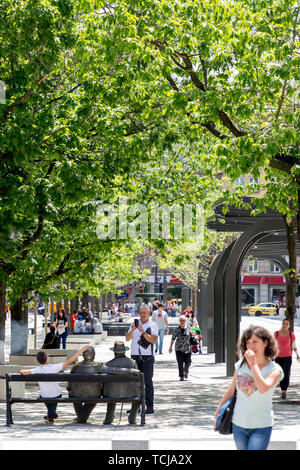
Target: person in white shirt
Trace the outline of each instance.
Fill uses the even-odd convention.
[[[154,321],[157,323],[158,331],[158,339],[156,343],[155,352],[157,353],[159,348],[159,354],[163,354],[163,344],[165,332],[166,329],[167,334],[169,333],[168,316],[167,312],[163,310],[163,306],[162,304],[158,304],[158,310],[155,310],[152,315],[152,321]]]
[[[83,319],[82,315],[78,315],[78,317],[76,321],[74,323],[74,332],[75,334],[79,334],[83,332],[83,325],[84,323],[82,319]]]
[[[39,366],[29,370],[22,370],[19,372],[23,375],[38,374],[57,374],[63,369],[67,367],[86,351],[90,346],[85,346],[82,348],[64,363],[53,364],[49,364],[49,358],[45,350],[41,350],[37,352],[36,358]],[[39,382],[40,390],[40,398],[60,398],[62,394],[61,388],[57,382]],[[56,412],[57,407],[57,403],[53,402],[51,403],[45,403],[48,413],[44,418],[49,424],[53,424],[54,421],[58,416]]]
[[[98,317],[97,314],[95,314],[93,320],[93,327],[94,333],[98,334],[103,332],[103,326]]]
[[[145,305],[140,308],[140,319],[135,319],[125,337],[127,342],[128,341],[132,340],[131,347],[131,358],[135,360],[140,371],[144,374],[146,407],[146,414],[150,414],[154,413],[154,391],[152,377],[153,379],[154,365],[154,357],[153,350],[157,340],[158,334],[157,324],[150,319],[150,312],[147,306]]]

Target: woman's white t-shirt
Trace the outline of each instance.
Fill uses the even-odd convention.
[[[239,361],[234,365],[238,375],[236,384],[237,396],[233,414],[232,423],[240,427],[252,429],[259,428],[269,427],[273,426],[274,418],[273,419],[272,398],[276,385],[264,393],[259,393],[256,387],[251,370],[246,362],[241,365],[242,361]],[[281,370],[281,375],[278,381],[282,380],[284,374],[281,368],[277,363],[271,361],[266,366],[261,369],[261,375],[265,378],[274,370]]]

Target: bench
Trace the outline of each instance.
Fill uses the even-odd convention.
[[[145,426],[145,396],[144,377],[143,373],[137,371],[137,375],[123,374],[98,374],[90,375],[63,373],[53,374],[36,374],[26,375],[5,373],[6,385],[6,426],[10,426],[13,424],[12,413],[12,404],[17,403],[76,403],[82,402],[103,403],[130,403],[137,402],[141,404],[141,426]],[[141,395],[136,397],[120,398],[97,397],[93,398],[89,397],[85,398],[80,397],[56,398],[27,398],[13,397],[12,394],[10,384],[12,382],[38,382],[123,382],[136,382],[141,384]]]

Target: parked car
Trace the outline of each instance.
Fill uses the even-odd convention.
[[[277,311],[277,307],[276,304],[268,302],[264,302],[266,303],[259,303],[259,304],[255,306],[251,306],[248,310],[248,314],[251,315],[259,316],[264,315],[278,315]]]

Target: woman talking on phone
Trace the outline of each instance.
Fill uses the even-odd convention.
[[[256,326],[250,326],[242,335],[239,346],[241,358],[235,365],[235,370],[233,380],[231,384],[223,396],[216,411],[214,425],[216,428],[216,416],[221,406],[230,398],[234,395],[235,388],[237,393],[232,422],[233,435],[237,450],[266,450],[270,441],[273,423],[272,399],[275,388],[277,384],[283,377],[283,373],[281,367],[273,361],[277,352],[275,341],[271,334],[264,328]]]

